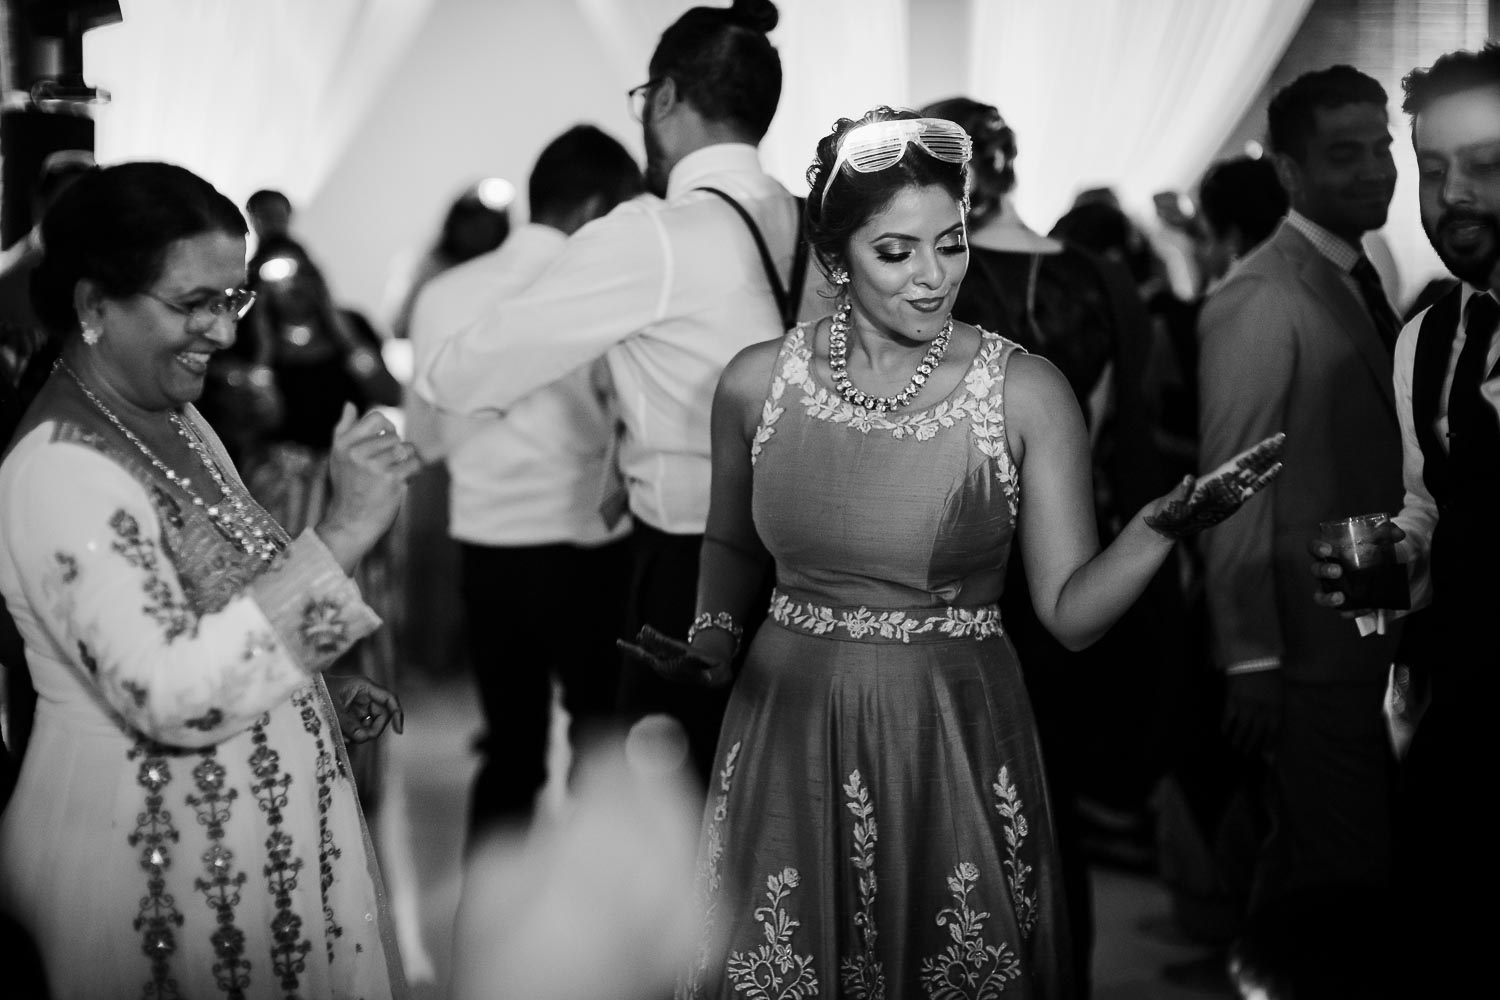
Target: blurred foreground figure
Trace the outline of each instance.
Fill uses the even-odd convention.
[[[664,716],[650,716],[638,723],[626,740],[591,750],[575,768],[574,796],[558,816],[538,820],[529,831],[493,832],[471,850],[456,926],[452,1000],[487,1000],[513,997],[528,1000],[629,1000],[667,995],[678,972],[700,947],[716,952],[716,943],[704,938],[691,895],[699,797],[687,766],[687,742],[679,725]]]

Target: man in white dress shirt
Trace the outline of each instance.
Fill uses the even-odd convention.
[[[487,729],[470,805],[470,833],[477,836],[494,823],[525,822],[545,781],[552,678],[560,680],[575,750],[615,719],[619,662],[613,645],[623,623],[628,570],[628,518],[600,513],[615,476],[613,449],[616,422],[603,363],[584,364],[513,404],[505,414],[443,415],[440,448],[450,474],[449,534],[459,543],[467,641]],[[552,141],[539,156],[529,181],[530,222],[516,229],[499,248],[440,274],[422,289],[414,305],[410,332],[417,363],[422,364],[482,309],[527,287],[562,255],[570,234],[645,190],[641,170],[623,145],[593,126],[579,124]]]
[[[1401,984],[1403,996],[1459,996],[1491,977],[1494,918],[1472,904],[1500,889],[1485,780],[1496,757],[1494,710],[1500,702],[1500,659],[1494,629],[1500,555],[1500,422],[1485,390],[1500,374],[1500,51],[1492,43],[1479,52],[1454,51],[1405,79],[1404,109],[1412,118],[1422,222],[1436,252],[1461,284],[1407,324],[1396,343],[1394,383],[1401,428],[1405,498],[1398,520],[1412,587],[1412,608],[1396,662],[1407,666],[1427,700],[1405,754],[1398,805],[1396,877],[1406,960],[1394,967],[1412,978]]]
[[[778,16],[773,3],[740,1],[730,8],[692,8],[664,32],[649,63],[649,79],[630,93],[639,103],[647,157],[647,183],[660,200],[636,199],[575,233],[555,262],[522,292],[497,300],[418,368],[417,390],[443,409],[467,413],[510,409],[537,389],[602,356],[615,386],[623,428],[619,459],[635,524],[631,606],[626,635],[647,623],[676,637],[685,635],[695,610],[697,565],[709,498],[711,400],[722,369],[740,349],[783,333],[772,285],[745,221],[707,186],[727,194],[744,209],[764,239],[781,281],[787,283],[800,223],[795,198],[761,169],[756,148],[775,115],[781,84],[780,58],[766,36]],[[621,696],[627,718],[664,710],[687,728],[694,762],[706,779],[725,695],[665,682],[641,668],[627,666]],[[556,594],[582,616],[593,611],[576,593]]]

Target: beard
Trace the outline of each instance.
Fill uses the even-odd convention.
[[[1433,225],[1424,220],[1424,229],[1432,246],[1448,270],[1456,277],[1480,289],[1489,289],[1497,276],[1496,269],[1500,262],[1500,220],[1493,214],[1477,210],[1451,209],[1442,213]],[[1451,228],[1460,225],[1477,225],[1483,228],[1482,238],[1466,241],[1466,245],[1455,248],[1449,245]]]

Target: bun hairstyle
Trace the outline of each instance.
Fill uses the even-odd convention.
[[[108,296],[121,298],[146,290],[160,278],[168,248],[176,241],[214,231],[244,237],[248,226],[236,205],[206,181],[182,167],[158,162],[134,162],[88,170],[69,186],[44,216],[41,228],[44,256],[30,278],[33,310],[54,341],[59,341],[79,328],[73,295],[80,279],[94,280]]]
[[[777,108],[783,79],[779,55],[766,36],[779,22],[779,13],[772,0],[736,0],[729,8],[695,7],[688,10],[662,34],[648,66],[651,80],[673,79],[679,97],[707,118],[734,124],[757,142],[767,131]]]
[[[938,160],[912,142],[897,162],[879,171],[864,173],[845,167],[835,176],[830,173],[848,133],[856,127],[874,122],[935,117],[879,105],[857,120],[842,118],[835,123],[831,132],[818,142],[817,153],[805,175],[810,187],[804,215],[804,234],[825,276],[844,259],[849,238],[872,217],[880,212],[906,187],[940,186],[968,211],[968,173],[965,165]]]
[[[971,203],[971,221],[976,224],[998,211],[1002,197],[1014,188],[1016,180],[1014,166],[1017,150],[1015,134],[1005,121],[996,107],[965,97],[954,97],[930,104],[923,109],[922,115],[952,121],[968,132],[974,143],[973,157],[970,164],[972,181]]]

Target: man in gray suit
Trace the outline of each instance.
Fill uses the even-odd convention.
[[[1360,249],[1363,235],[1384,225],[1396,181],[1384,91],[1375,80],[1345,65],[1300,76],[1276,95],[1269,108],[1269,139],[1276,171],[1292,205],[1289,215],[1269,239],[1239,264],[1206,302],[1199,321],[1201,467],[1210,468],[1275,431],[1287,431],[1282,475],[1233,520],[1203,534],[1207,593],[1216,660],[1227,676],[1226,727],[1237,747],[1268,759],[1271,831],[1257,864],[1251,910],[1295,890],[1331,883],[1384,885],[1390,860],[1392,767],[1380,710],[1395,633],[1361,636],[1352,621],[1317,605],[1309,596],[1307,544],[1321,521],[1402,508],[1401,441],[1392,387],[1392,348],[1399,323],[1373,267]]]

